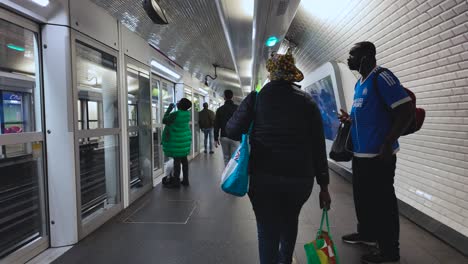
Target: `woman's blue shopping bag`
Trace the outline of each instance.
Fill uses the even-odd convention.
[[[249,187],[249,174],[248,176],[249,164],[250,150],[249,137],[252,131],[254,124],[254,117],[250,124],[249,129],[247,133],[242,135],[242,139],[241,143],[232,156],[230,160],[224,170],[222,174],[221,181],[221,187],[223,191],[230,194],[241,197],[245,195],[248,191]],[[255,93],[254,114],[256,109],[257,93]]]
[[[249,152],[250,154],[249,135],[250,133],[242,135],[242,142],[233,154],[229,162],[223,172],[221,182],[221,187],[224,192],[237,196],[244,196],[248,192],[249,178],[248,174]]]

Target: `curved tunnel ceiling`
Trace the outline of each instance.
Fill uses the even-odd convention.
[[[216,91],[220,93],[225,89],[232,89],[236,95],[242,95],[238,79],[233,80],[230,75],[225,76],[224,72],[238,74],[234,71],[235,66],[231,56],[217,9],[215,1],[211,0],[202,0],[192,1],[180,0],[160,1],[160,6],[165,10],[169,25],[156,25],[149,19],[142,6],[141,1],[109,0],[93,0],[91,1],[105,9],[130,29],[138,34],[201,81],[208,75],[214,76],[214,69],[212,64],[218,64],[222,69],[218,68],[218,78],[216,82],[210,82],[210,86]]]

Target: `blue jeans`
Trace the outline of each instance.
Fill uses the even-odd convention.
[[[208,149],[208,145],[207,141],[209,141],[209,150],[210,152],[213,151],[212,140],[213,132],[213,128],[203,128],[201,129],[204,134],[204,147],[206,152]]]
[[[298,229],[298,218],[302,207],[309,197],[312,191],[302,191],[292,190],[287,192],[265,191],[260,191],[250,190],[249,197],[255,213],[257,224],[258,240],[260,260],[261,264],[291,264],[296,241]]]

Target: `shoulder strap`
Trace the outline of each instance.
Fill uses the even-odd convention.
[[[378,87],[378,78],[380,74],[381,73],[389,70],[385,68],[380,67],[375,73],[375,75],[373,79],[373,87],[375,90],[380,100],[383,104],[386,107],[384,108],[391,109],[386,105],[385,101],[382,96]]]
[[[254,107],[252,119],[249,129],[247,134],[250,135],[253,129],[254,124],[255,116],[257,105],[257,100],[258,92],[255,91],[251,93],[254,93],[254,100],[253,98],[254,102]]]

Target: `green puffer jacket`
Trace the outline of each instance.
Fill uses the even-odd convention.
[[[191,132],[189,123],[191,119],[191,115],[189,111],[178,110],[172,113],[168,111],[164,114],[163,122],[166,126],[164,129],[162,136],[162,141],[163,149],[165,156],[170,157],[186,157],[190,153],[192,137],[192,132]]]

